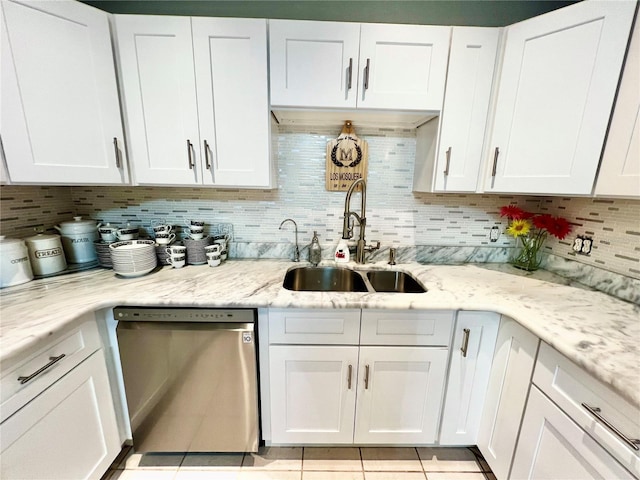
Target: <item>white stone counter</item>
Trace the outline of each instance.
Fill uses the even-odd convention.
[[[176,270],[166,266],[149,275],[137,278],[120,278],[110,270],[95,270],[34,281],[0,291],[0,361],[5,360],[57,332],[84,313],[120,305],[145,306],[351,308],[409,309],[454,309],[492,311],[508,315],[636,405],[640,407],[640,307],[602,293],[536,279],[536,275],[549,281],[550,275],[547,271],[525,276],[507,273],[510,267],[493,270],[472,265],[453,266],[409,264],[399,264],[393,268],[413,274],[429,291],[421,294],[376,293],[292,292],[281,287],[285,272],[298,264],[282,260],[231,260],[218,267],[190,266]],[[391,268],[385,263],[376,263],[365,268]],[[363,267],[350,264],[353,269]]]

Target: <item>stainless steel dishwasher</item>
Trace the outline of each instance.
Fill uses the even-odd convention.
[[[116,329],[126,397],[135,452],[251,452],[258,450],[259,436],[256,340],[256,311],[252,309],[201,309],[126,307],[114,307],[114,318],[119,321]]]

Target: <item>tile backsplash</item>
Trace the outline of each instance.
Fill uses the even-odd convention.
[[[50,227],[57,222],[79,215],[120,225],[130,222],[148,230],[154,219],[165,219],[175,225],[183,225],[185,217],[200,217],[208,223],[233,223],[235,241],[289,243],[293,241],[292,224],[278,228],[283,219],[292,218],[298,223],[300,244],[307,245],[316,229],[323,247],[333,248],[341,235],[345,192],[326,192],[324,185],[326,143],[340,132],[326,127],[281,127],[276,136],[277,189],[266,190],[154,187],[71,187],[3,186],[0,225],[3,235],[22,237],[29,235],[34,226]],[[571,238],[564,241],[549,240],[546,247],[549,252],[631,277],[640,278],[640,226],[640,201],[578,198],[472,194],[432,194],[412,192],[416,140],[415,130],[369,128],[357,130],[357,134],[368,142],[369,160],[367,183],[367,241],[380,240],[383,246],[427,245],[432,246],[497,247],[513,246],[513,239],[503,232],[507,222],[499,216],[500,205],[515,203],[531,211],[546,211],[567,217],[575,226]],[[577,256],[570,250],[574,234],[586,234],[594,237],[594,250],[590,256]],[[501,233],[497,242],[489,242],[489,230],[497,224]],[[360,194],[353,194],[352,209],[359,210]]]
[[[48,230],[60,222],[71,219],[76,213],[76,208],[73,202],[70,187],[50,186],[4,186],[0,187],[0,234],[13,238],[24,238],[35,234],[35,229]]]

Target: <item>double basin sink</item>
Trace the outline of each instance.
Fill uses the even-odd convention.
[[[340,267],[321,267],[305,266],[291,269],[286,273],[283,284],[284,289],[295,291],[350,292],[383,292],[406,293],[426,293],[426,288],[419,283],[414,277],[407,273],[393,270],[379,270],[357,271]]]

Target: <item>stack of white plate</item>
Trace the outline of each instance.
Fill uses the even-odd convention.
[[[112,243],[109,247],[111,254],[111,259],[114,271],[121,276],[129,277],[140,276],[151,272],[157,265],[157,258],[154,240],[128,240]]]
[[[204,248],[212,243],[212,237],[206,236],[201,239],[195,240],[188,237],[183,240],[183,244],[187,247],[187,263],[191,265],[196,265],[203,264],[207,263],[206,253]]]

